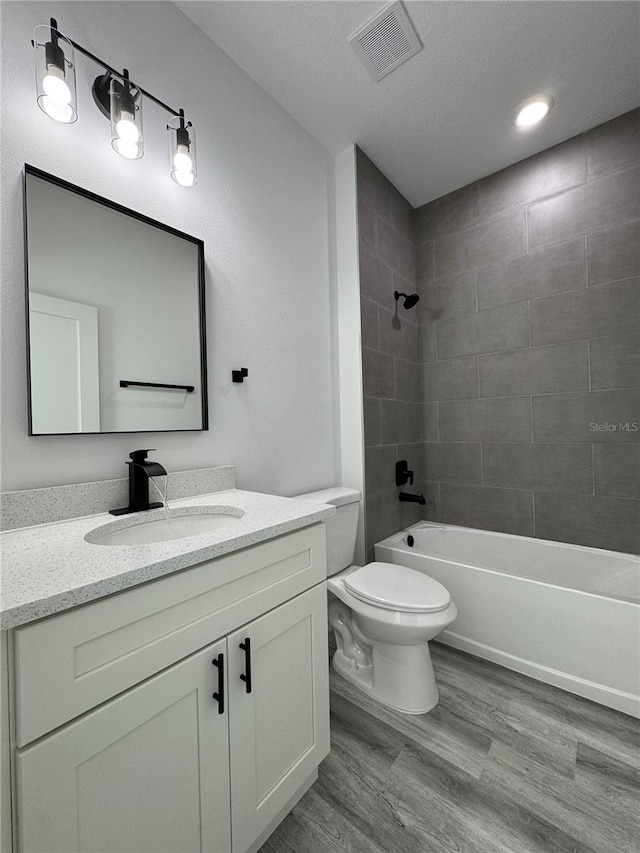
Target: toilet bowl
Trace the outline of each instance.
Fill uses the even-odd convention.
[[[371,563],[362,568],[352,567],[328,579],[329,600],[329,623],[336,636],[337,649],[332,661],[333,668],[351,682],[389,707],[411,714],[424,714],[436,706],[439,697],[427,643],[454,621],[457,614],[456,606],[443,586],[420,572],[401,566],[384,563]],[[353,576],[361,582],[353,592]]]
[[[337,648],[331,663],[339,674],[384,705],[409,714],[423,714],[435,707],[439,698],[427,643],[452,623],[457,615],[456,607],[445,587],[421,572],[396,564],[373,562],[362,567],[351,565],[355,543],[360,495],[355,489],[337,488],[299,495],[298,499],[336,505],[336,515],[327,521],[329,623],[335,634]]]

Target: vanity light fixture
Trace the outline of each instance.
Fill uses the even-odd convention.
[[[197,179],[196,149],[195,132],[192,123],[185,121],[184,111],[180,109],[180,114],[171,119],[167,127],[170,132],[171,177],[174,181],[182,186],[193,186]]]
[[[95,80],[92,88],[94,100],[99,109],[111,122],[111,144],[116,152],[127,159],[138,159],[143,156],[144,150],[142,127],[142,91],[130,81],[128,69],[124,69],[121,76],[108,71]]]
[[[101,112],[111,123],[111,145],[119,155],[127,159],[140,159],[144,153],[142,106],[143,97],[153,102],[173,116],[168,125],[171,146],[170,175],[180,186],[194,186],[197,180],[195,132],[192,122],[186,121],[183,109],[175,110],[132,81],[126,68],[120,72],[59,31],[56,19],[51,18],[49,24],[36,27],[32,44],[35,50],[37,93],[38,106],[52,119],[67,124],[77,120],[74,49],[105,70],[95,80],[92,87],[94,101]]]
[[[35,51],[37,98],[38,107],[54,120],[64,123],[74,123],[77,119],[74,49],[72,43],[57,30],[57,21],[52,17],[49,25],[40,25],[35,28],[33,44]]]
[[[514,120],[514,124],[519,128],[524,130],[532,128],[541,122],[548,114],[554,104],[554,100],[552,96],[548,95],[539,95],[530,98],[521,103],[517,108]]]

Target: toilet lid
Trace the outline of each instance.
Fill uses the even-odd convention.
[[[404,566],[382,562],[373,562],[347,575],[344,579],[344,585],[349,592],[357,598],[380,607],[407,612],[419,612],[423,613],[441,611],[449,605],[451,600],[449,593],[440,583],[424,574]]]

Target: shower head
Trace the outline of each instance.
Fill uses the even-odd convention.
[[[420,296],[416,293],[417,294],[406,295],[404,303],[404,308],[409,309],[413,308],[419,300]]]
[[[394,295],[395,300],[398,301],[400,297],[404,297],[403,307],[408,310],[412,308],[416,305],[420,298],[418,294],[407,294],[396,291],[395,290]]]

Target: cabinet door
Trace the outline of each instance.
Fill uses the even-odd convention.
[[[229,720],[231,763],[232,836],[234,853],[243,853],[272,821],[329,752],[329,718],[327,628],[327,591],[322,583],[261,617],[228,637],[230,712]],[[245,680],[250,662],[251,686]],[[250,645],[250,654],[246,648],[247,639]]]
[[[218,668],[211,663],[223,652],[226,669],[226,644],[223,640],[190,657],[17,754],[20,851],[27,853],[42,851],[49,853],[143,853],[211,851],[222,853],[230,851],[230,822],[227,709],[220,715],[218,702],[211,696],[219,687]]]

